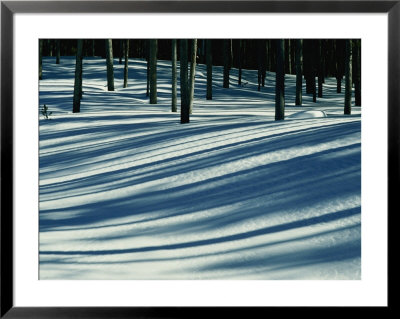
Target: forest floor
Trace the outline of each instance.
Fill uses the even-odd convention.
[[[352,115],[343,115],[344,95],[336,93],[336,79],[327,78],[324,87],[324,97],[313,103],[310,95],[303,93],[303,107],[294,106],[295,75],[286,75],[286,120],[274,121],[275,78],[273,73],[267,72],[266,86],[257,91],[257,70],[243,70],[243,86],[237,86],[237,70],[232,68],[229,89],[222,89],[222,67],[213,67],[213,100],[205,100],[206,70],[204,65],[197,66],[194,108],[189,124],[180,124],[178,95],[178,113],[171,113],[171,70],[169,61],[158,61],[158,104],[150,105],[146,95],[146,65],[144,60],[134,59],[129,60],[129,86],[123,89],[123,66],[115,60],[115,92],[107,92],[105,59],[85,57],[83,67],[83,96],[80,113],[72,114],[72,105],[75,59],[62,56],[60,65],[55,65],[55,58],[44,58],[39,100],[40,208],[39,220],[40,240],[40,279],[281,279],[361,279],[361,109],[353,106]],[[45,103],[52,114],[47,121],[40,112]]]

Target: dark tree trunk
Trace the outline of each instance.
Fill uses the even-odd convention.
[[[313,102],[316,103],[317,101],[316,97],[317,97],[316,80],[315,74],[314,74],[311,79],[312,92],[313,98]]]
[[[113,60],[112,39],[107,39],[106,41],[105,39],[106,49],[106,53],[107,71],[107,75],[108,91],[114,91],[114,79]]]
[[[82,68],[83,46],[83,40],[77,40],[77,51],[76,55],[75,76],[74,86],[73,107],[73,113],[77,113],[80,112],[80,104],[82,88]]]
[[[275,120],[283,120],[285,116],[285,99],[284,95],[285,86],[284,88],[285,76],[285,54],[284,39],[279,39],[281,40],[276,40],[277,48],[277,54],[276,77],[276,87],[275,110]]]
[[[124,49],[123,48],[123,40],[119,40],[119,64],[122,64],[122,58]]]
[[[124,51],[124,61],[125,59],[124,68],[124,82],[123,86],[125,89],[128,85],[128,72],[129,54],[129,40],[125,40]]]
[[[95,40],[93,40],[95,39],[91,40],[91,56],[94,57],[95,55]]]
[[[50,40],[47,40],[48,44],[48,55],[52,57],[53,55],[53,44],[52,40],[48,39]]]
[[[206,42],[206,53],[207,73],[207,88],[206,99],[208,100],[212,100],[212,43],[210,39],[209,38]]]
[[[155,39],[151,39],[150,42],[150,104],[157,104],[157,40]]]
[[[354,79],[355,95],[355,106],[361,106],[361,40],[353,40],[354,56],[353,62],[354,66],[354,70],[353,75]]]
[[[42,63],[43,59],[42,57],[43,55],[43,40],[39,39],[39,80],[41,80],[43,75],[42,76],[43,65],[43,61]]]
[[[145,55],[147,63],[147,67],[146,86],[146,97],[150,96],[149,95],[150,87],[150,67],[149,46],[150,40],[144,40],[145,50]]]
[[[264,87],[265,86],[266,68],[266,44],[265,40],[257,40],[257,50],[258,70],[258,91],[260,91],[260,86]]]
[[[238,65],[239,63],[238,70],[238,83],[239,87],[241,85],[242,73],[242,40],[239,40],[239,44],[238,57]]]
[[[197,48],[197,39],[193,39],[192,41],[191,56],[190,72],[189,87],[189,113],[192,114],[193,110],[194,91],[195,79],[196,64]]]
[[[56,64],[60,64],[60,40],[58,40],[60,39],[56,40]]]
[[[317,61],[318,65],[317,69],[318,73],[318,97],[321,98],[323,97],[323,66],[322,47],[322,40],[318,40],[317,45]]]
[[[341,93],[342,79],[342,77],[338,77],[336,78],[337,82],[337,93]]]
[[[286,44],[286,48],[285,52],[286,58],[286,69],[288,74],[292,74],[291,63],[291,55],[290,50],[291,44],[290,39],[286,39],[288,40],[285,40]]]
[[[225,88],[229,88],[229,80],[230,74],[229,76],[230,70],[230,51],[229,44],[230,40],[229,39],[225,39],[224,41],[223,39],[223,46],[224,62],[224,66],[223,83],[223,87]]]
[[[336,67],[335,65],[336,70],[337,88],[337,93],[341,93],[342,81],[344,74],[344,70],[345,50],[345,40],[341,39],[337,39],[339,40],[335,40],[335,53]]]
[[[188,40],[183,38],[180,42],[180,79],[181,101],[181,124],[189,123],[189,103],[188,80]]]
[[[346,40],[346,45],[345,66],[345,93],[344,114],[351,114],[351,110],[352,88],[352,40]]]
[[[172,96],[171,111],[173,112],[177,112],[177,40],[173,38],[172,43],[172,50],[171,54],[172,66]]]
[[[295,58],[296,62],[296,92],[295,105],[297,105],[301,106],[302,104],[302,86],[303,66],[303,40],[301,39],[297,39],[296,42],[296,54]]]

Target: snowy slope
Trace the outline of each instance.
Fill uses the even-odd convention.
[[[40,114],[40,279],[361,279],[361,108],[354,108],[351,116],[343,116],[343,94],[337,94],[335,79],[326,79],[325,96],[316,103],[304,91],[302,108],[294,106],[295,77],[286,75],[286,120],[274,122],[274,73],[268,73],[265,88],[257,92],[257,71],[245,70],[243,74],[244,86],[237,86],[237,70],[232,69],[231,88],[222,89],[222,67],[214,67],[213,101],[205,100],[206,69],[204,65],[197,66],[194,112],[190,124],[180,125],[180,114],[170,112],[170,65],[168,61],[158,61],[158,105],[150,105],[145,95],[146,64],[143,60],[130,60],[129,87],[122,89],[123,67],[115,60],[115,92],[107,92],[105,61],[99,58],[84,59],[82,113],[72,114],[74,58],[62,58],[62,65],[56,65],[53,58],[45,58],[43,68],[44,79],[40,83],[40,107],[46,104],[53,113],[47,121]]]

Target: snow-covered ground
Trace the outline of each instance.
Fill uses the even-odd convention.
[[[294,107],[295,75],[286,75],[286,120],[274,122],[274,73],[267,73],[266,87],[257,92],[257,71],[247,70],[243,72],[243,86],[237,86],[237,69],[231,70],[231,89],[222,89],[222,67],[214,67],[213,101],[205,100],[206,72],[204,64],[197,67],[194,110],[189,124],[180,125],[180,114],[170,112],[170,62],[158,61],[158,105],[151,105],[145,96],[146,82],[146,65],[144,60],[130,60],[129,87],[123,89],[123,66],[114,61],[116,92],[107,92],[105,59],[89,58],[84,60],[83,98],[79,115],[72,112],[74,57],[62,57],[60,65],[56,65],[54,58],[44,58],[43,78],[40,82],[40,110],[45,103],[52,114],[47,121],[40,113],[40,279],[307,279],[361,279],[361,109],[354,107],[351,116],[343,116],[343,94],[336,94],[336,80],[328,78],[324,86],[324,97],[313,103],[312,97],[303,93],[303,107]]]

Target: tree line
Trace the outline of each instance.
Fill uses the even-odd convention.
[[[128,87],[128,78],[129,58],[141,58],[147,60],[147,81],[146,92],[151,104],[157,104],[157,60],[171,60],[171,82],[172,92],[171,112],[177,112],[177,69],[179,60],[180,84],[180,100],[181,123],[188,123],[193,109],[193,98],[195,83],[196,63],[206,64],[207,82],[206,99],[212,100],[213,75],[212,74],[213,66],[223,66],[223,88],[230,89],[230,71],[233,67],[238,69],[237,85],[242,86],[242,69],[257,70],[257,91],[266,85],[266,71],[276,72],[275,93],[275,120],[282,120],[285,116],[285,74],[296,74],[296,84],[295,105],[302,105],[303,80],[307,94],[311,94],[314,102],[324,96],[323,87],[326,77],[335,77],[337,82],[336,93],[341,93],[343,79],[345,88],[344,97],[344,114],[351,114],[352,89],[354,86],[355,106],[361,106],[361,39],[355,39],[80,39],[76,40],[64,39],[39,39],[39,79],[43,79],[42,56],[56,56],[55,62],[60,65],[62,56],[75,55],[76,59],[73,106],[73,112],[80,112],[80,101],[82,97],[82,86],[83,58],[93,56],[99,56],[106,59],[105,68],[107,75],[107,86],[109,91],[114,91],[114,59],[118,58],[120,64],[124,63],[124,87]]]

